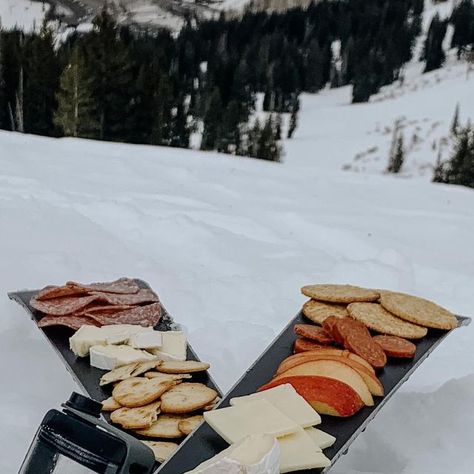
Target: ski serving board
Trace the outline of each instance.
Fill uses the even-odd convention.
[[[345,418],[332,417],[323,415],[321,424],[317,427],[336,437],[336,443],[331,447],[323,451],[332,462],[331,466],[325,469],[314,469],[298,471],[298,474],[312,474],[327,473],[341,455],[345,454],[352,443],[389,399],[442,341],[450,333],[445,331],[429,330],[428,335],[416,343],[417,347],[415,358],[410,360],[398,360],[390,359],[384,369],[377,374],[384,387],[386,395],[382,398],[374,397],[375,405],[371,407],[366,407],[351,417]],[[248,370],[243,376],[225,396],[218,407],[222,408],[228,406],[230,399],[256,392],[258,388],[271,379],[281,361],[292,354],[293,344],[296,337],[293,330],[295,324],[308,322],[300,312]],[[228,446],[221,437],[214,432],[210,426],[204,423],[182,443],[176,454],[160,467],[159,474],[182,474],[192,469],[201,463],[217,454]],[[458,317],[459,327],[470,324],[470,318]]]
[[[110,396],[110,387],[100,387],[99,384],[100,377],[106,372],[90,366],[89,357],[76,357],[69,347],[69,339],[74,331],[68,328],[59,326],[50,326],[52,327],[39,328],[62,360],[70,373],[83,392],[93,399],[98,401],[102,401]],[[39,290],[32,291],[21,291],[8,293],[9,298],[15,301],[25,308],[35,323],[40,320],[42,315],[29,304],[30,299],[37,294]],[[160,331],[179,330],[179,326],[173,319],[161,303],[162,315],[160,321],[155,329]],[[217,391],[222,397],[221,391],[208,372],[193,374],[193,382],[198,382],[203,383]],[[187,352],[187,360],[199,360],[197,355],[188,343]],[[142,288],[151,288],[148,284],[141,280],[136,280],[137,284]],[[110,422],[109,414],[104,414],[104,418]]]

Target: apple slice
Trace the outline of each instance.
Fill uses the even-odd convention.
[[[277,376],[274,380],[291,376],[320,376],[338,380],[352,387],[367,406],[373,406],[374,402],[371,394],[366,384],[358,372],[349,366],[341,362],[332,360],[316,360],[305,362],[292,368]]]
[[[303,358],[295,358],[287,363],[285,372],[281,372],[276,375],[284,375],[289,370],[304,363],[319,360],[331,360],[340,362],[347,365],[358,372],[358,373],[362,378],[367,386],[371,394],[377,396],[384,396],[384,388],[377,376],[363,365],[350,358],[334,355],[327,354],[323,353],[318,353],[310,354]]]
[[[332,355],[344,357],[351,359],[367,368],[370,372],[375,374],[374,368],[364,359],[357,355],[347,350],[340,349],[334,348],[316,348],[312,350],[301,353],[295,354],[290,356],[284,360],[282,362],[278,368],[276,374],[282,373],[289,368],[290,361],[302,359],[311,355],[315,354],[319,354]]]
[[[273,380],[259,389],[260,391],[272,388],[287,383],[291,384],[300,395],[319,413],[333,416],[346,417],[351,416],[364,407],[364,403],[354,389],[347,384],[333,378],[318,376],[288,376]]]

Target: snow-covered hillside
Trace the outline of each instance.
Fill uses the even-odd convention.
[[[474,191],[464,188],[343,171],[316,166],[300,167],[200,152],[69,139],[59,140],[0,132],[0,357],[4,381],[0,395],[0,418],[1,472],[14,473],[44,411],[64,400],[75,386],[65,368],[20,307],[7,300],[6,291],[74,280],[105,280],[125,275],[148,279],[174,317],[186,327],[192,344],[203,359],[211,361],[213,374],[223,390],[227,390],[293,316],[304,300],[298,287],[311,282],[345,282],[407,291],[431,298],[460,314],[473,314],[474,256],[472,250]],[[472,450],[474,415],[469,407],[474,395],[474,368],[472,362],[473,326],[459,329],[444,342],[392,400],[334,469],[334,473],[469,473],[474,461]],[[315,157],[321,152],[313,144]]]

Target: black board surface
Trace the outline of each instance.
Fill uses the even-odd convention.
[[[106,371],[91,367],[89,361],[89,357],[76,357],[69,347],[69,339],[74,332],[72,329],[59,326],[50,326],[52,327],[39,328],[62,360],[75,381],[88,396],[98,401],[101,401],[111,396],[111,386],[99,387],[99,379]],[[30,306],[29,301],[40,290],[33,290],[31,291],[21,291],[8,293],[9,298],[15,301],[25,308],[35,323],[41,319],[42,314]],[[177,330],[179,327],[161,303],[162,314],[161,318],[155,329],[160,331]],[[194,373],[192,381],[203,383],[217,391],[220,397],[222,395],[220,390],[208,372]],[[187,352],[187,360],[200,360],[192,348],[188,343]],[[141,280],[135,280],[141,288],[151,288],[148,284]],[[109,422],[109,415],[104,413],[104,418]]]
[[[322,415],[322,423],[317,427],[336,437],[336,443],[331,447],[323,451],[332,462],[331,466],[325,469],[298,470],[298,474],[313,474],[326,473],[341,455],[346,453],[350,445],[360,433],[364,431],[368,424],[387,401],[449,333],[445,331],[430,330],[427,336],[416,343],[417,347],[415,359],[397,361],[390,359],[386,366],[378,375],[384,387],[386,395],[382,398],[374,397],[375,405],[371,407],[366,407],[352,417],[346,418],[340,418]],[[228,406],[231,398],[256,392],[258,388],[271,379],[281,361],[292,354],[292,348],[295,338],[293,330],[294,324],[308,322],[300,312],[256,361],[223,399],[219,405],[220,408]],[[228,446],[205,422],[190,436],[182,444],[176,454],[158,469],[160,474],[182,474],[192,469],[201,463],[217,454]],[[468,325],[470,318],[458,317],[459,326]]]

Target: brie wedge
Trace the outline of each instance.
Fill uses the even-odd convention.
[[[278,442],[271,435],[253,435],[245,438],[220,453],[186,474],[279,474],[280,470],[280,448]]]
[[[141,349],[154,349],[162,347],[162,339],[163,341],[162,333],[158,331],[148,331],[146,332],[140,332],[131,336],[129,339],[128,343],[131,347]]]
[[[302,396],[298,394],[291,384],[285,384],[264,391],[241,397],[231,399],[230,404],[233,406],[239,406],[250,401],[258,399],[264,399],[268,401],[289,418],[293,420],[295,423],[304,428],[313,426],[322,422],[320,416]]]
[[[107,370],[112,370],[120,366],[136,362],[144,362],[158,359],[147,352],[136,349],[126,345],[97,345],[90,348],[90,365],[97,368]]]
[[[230,444],[235,443],[247,436],[255,434],[267,434],[277,437],[290,434],[302,429],[292,420],[275,408],[271,403],[264,399],[257,399],[235,406],[204,412],[204,417],[207,423],[226,441]]]

